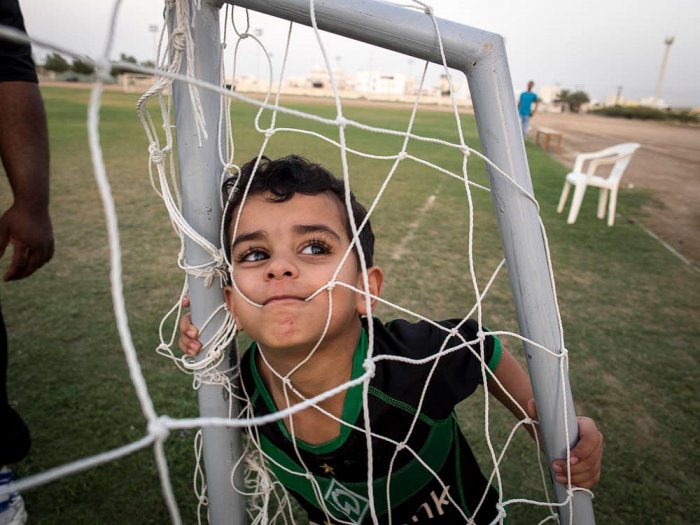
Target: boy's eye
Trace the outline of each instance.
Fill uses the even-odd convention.
[[[238,262],[256,262],[264,260],[268,258],[268,255],[264,251],[256,249],[252,249],[243,253],[237,257]]]
[[[310,242],[302,248],[301,253],[305,255],[322,255],[330,253],[330,249],[328,245],[324,242],[315,240],[315,241]]]

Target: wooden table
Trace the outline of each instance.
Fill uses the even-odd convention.
[[[561,145],[563,134],[558,130],[546,127],[536,128],[536,144],[539,145],[541,136],[543,137],[543,141],[542,148],[547,152],[550,145],[556,143],[557,151],[559,154]]]

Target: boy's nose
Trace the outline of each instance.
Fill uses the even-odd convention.
[[[298,276],[298,270],[295,264],[285,257],[272,258],[269,264],[266,273],[267,280],[280,279],[287,277],[288,278],[293,278]]]

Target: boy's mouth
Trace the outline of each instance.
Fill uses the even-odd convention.
[[[267,299],[263,304],[263,306],[268,306],[266,305],[290,301],[304,301],[305,299],[297,296],[287,295],[276,295],[278,296],[273,296]]]

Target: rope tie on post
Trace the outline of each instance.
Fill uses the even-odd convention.
[[[184,30],[178,28],[171,34],[171,38],[173,47],[175,51],[179,52],[183,52],[186,48],[186,35]]]

